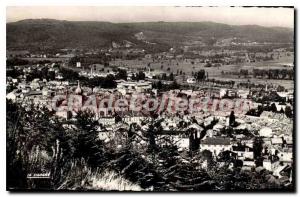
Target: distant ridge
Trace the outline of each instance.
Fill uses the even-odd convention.
[[[116,23],[95,21],[72,21],[49,19],[27,19],[6,24],[7,32],[7,49],[16,48],[20,49],[37,48],[92,48],[107,47],[111,46],[112,42],[120,43],[125,41],[129,41],[137,46],[144,47],[149,47],[145,43],[135,37],[136,33],[142,32],[150,43],[155,43],[159,46],[168,46],[181,45],[186,42],[209,39],[212,38],[219,39],[236,37],[242,40],[260,42],[289,43],[293,43],[294,34],[293,29],[281,27],[266,27],[255,25],[241,25],[241,26],[210,22],[165,22],[161,21],[157,22]]]

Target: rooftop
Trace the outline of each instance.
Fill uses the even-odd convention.
[[[208,137],[200,142],[203,144],[212,145],[230,145],[230,138],[222,137]]]

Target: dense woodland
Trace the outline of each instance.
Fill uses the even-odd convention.
[[[294,39],[292,28],[267,27],[252,25],[246,25],[236,26],[210,22],[159,22],[125,23],[115,23],[91,21],[64,21],[48,19],[28,19],[6,24],[7,44],[7,48],[12,49],[29,49],[37,51],[45,51],[54,49],[73,48],[89,49],[93,48],[106,47],[110,47],[113,41],[121,45],[125,41],[129,41],[137,48],[142,48],[150,52],[164,51],[173,46],[181,46],[188,42],[192,43],[201,40],[209,49],[218,39],[239,37],[239,42],[255,41],[260,43],[269,42],[267,43],[292,44]],[[139,39],[133,35],[142,32],[147,41],[156,44],[146,44],[143,39]],[[232,48],[246,48],[243,46],[233,46]],[[269,44],[268,46],[263,48],[270,48]]]

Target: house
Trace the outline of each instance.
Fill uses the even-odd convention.
[[[115,118],[113,117],[101,117],[101,119],[100,117],[98,121],[99,123],[100,124],[101,124],[105,126],[110,125],[114,125],[115,123]]]
[[[240,143],[247,146],[251,148],[253,148],[253,140],[250,136],[250,139],[249,137],[246,137],[239,139]]]
[[[274,137],[270,139],[272,140],[271,141],[272,145],[278,146],[282,146],[283,142],[283,139],[280,137]]]
[[[225,127],[221,124],[217,124],[213,126],[213,130],[215,131],[219,131],[223,129]]]
[[[241,167],[241,172],[251,172],[252,170],[252,166],[243,165],[242,169]]]
[[[72,113],[70,111],[66,110],[59,110],[61,111],[56,111],[55,115],[62,118],[67,120],[71,118],[72,117]]]
[[[211,129],[210,129],[206,131],[206,136],[208,137],[212,137],[216,135],[217,133],[217,132]]]
[[[26,94],[30,92],[31,88],[30,90],[30,87],[26,87],[22,89],[22,93]]]
[[[189,124],[188,129],[193,129],[201,132],[202,131],[204,130],[203,127],[202,127],[198,124],[194,123],[190,125]]]
[[[39,79],[34,79],[30,84],[30,88],[33,90],[40,90],[40,88]]]
[[[105,142],[109,141],[111,136],[110,137],[110,132],[106,131],[100,131],[98,134],[99,139],[105,141]]]
[[[12,78],[12,83],[17,84],[18,83],[18,79]]]
[[[243,99],[247,99],[248,94],[249,96],[249,91],[247,90],[238,90],[237,93],[238,97],[242,98]]]
[[[222,89],[224,88],[220,89],[219,95],[220,93],[220,98],[222,98],[226,95],[227,91],[227,89]]]
[[[284,144],[286,148],[292,148],[293,146],[293,137],[291,136],[284,136],[284,139],[285,143]]]
[[[292,149],[288,148],[289,149],[284,149],[277,154],[278,158],[279,156],[279,161],[280,161],[284,163],[291,163],[293,160],[293,154]]]
[[[17,91],[17,89],[16,89],[11,92],[7,94],[6,98],[13,101],[13,102],[16,101],[18,94],[16,93]]]
[[[232,148],[232,147],[231,143],[230,138],[224,137],[208,137],[203,140],[201,140],[200,145],[200,150],[208,150],[212,152],[215,156],[219,155],[219,153],[228,150],[229,152]]]
[[[254,156],[253,150],[252,148],[245,145],[239,145],[235,146],[232,146],[232,151],[237,154],[237,158],[241,160],[249,159],[253,160]]]
[[[265,147],[269,147],[272,146],[271,139],[272,138],[263,138],[262,141],[263,139],[263,143]]]
[[[131,81],[117,80],[117,89],[122,95],[126,95],[128,93],[143,93],[152,90],[152,83],[148,81],[142,81],[142,80],[137,82],[133,81]]]
[[[255,160],[245,159],[243,162],[243,168],[244,166],[251,167],[255,167],[256,165],[254,161]]]
[[[189,138],[181,137],[177,140],[177,143],[178,147],[185,149],[188,149],[189,147],[189,142],[190,142]]]
[[[273,167],[272,169],[272,165],[271,160],[269,160],[265,159],[264,161],[263,159],[263,167],[268,170],[271,171],[272,171]]]
[[[272,129],[267,127],[263,127],[265,128],[260,129],[259,134],[260,136],[265,137],[271,137],[272,135]]]
[[[123,121],[129,125],[133,123],[141,124],[140,123],[146,118],[142,116],[127,116],[123,118]]]
[[[192,84],[196,83],[196,79],[192,77],[187,79],[187,83]]]

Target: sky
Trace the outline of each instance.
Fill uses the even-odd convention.
[[[95,6],[40,6],[9,6],[6,10],[6,22],[13,22],[25,19],[31,19],[48,18],[61,20],[80,21],[100,21],[117,22],[139,22],[162,21],[174,22],[183,21],[190,21],[194,22],[209,21],[223,23],[233,25],[250,25],[273,26],[288,27],[293,28],[294,24],[294,8],[258,8],[254,7],[250,8],[236,7],[154,7],[156,6],[149,7],[125,6],[121,7]]]

